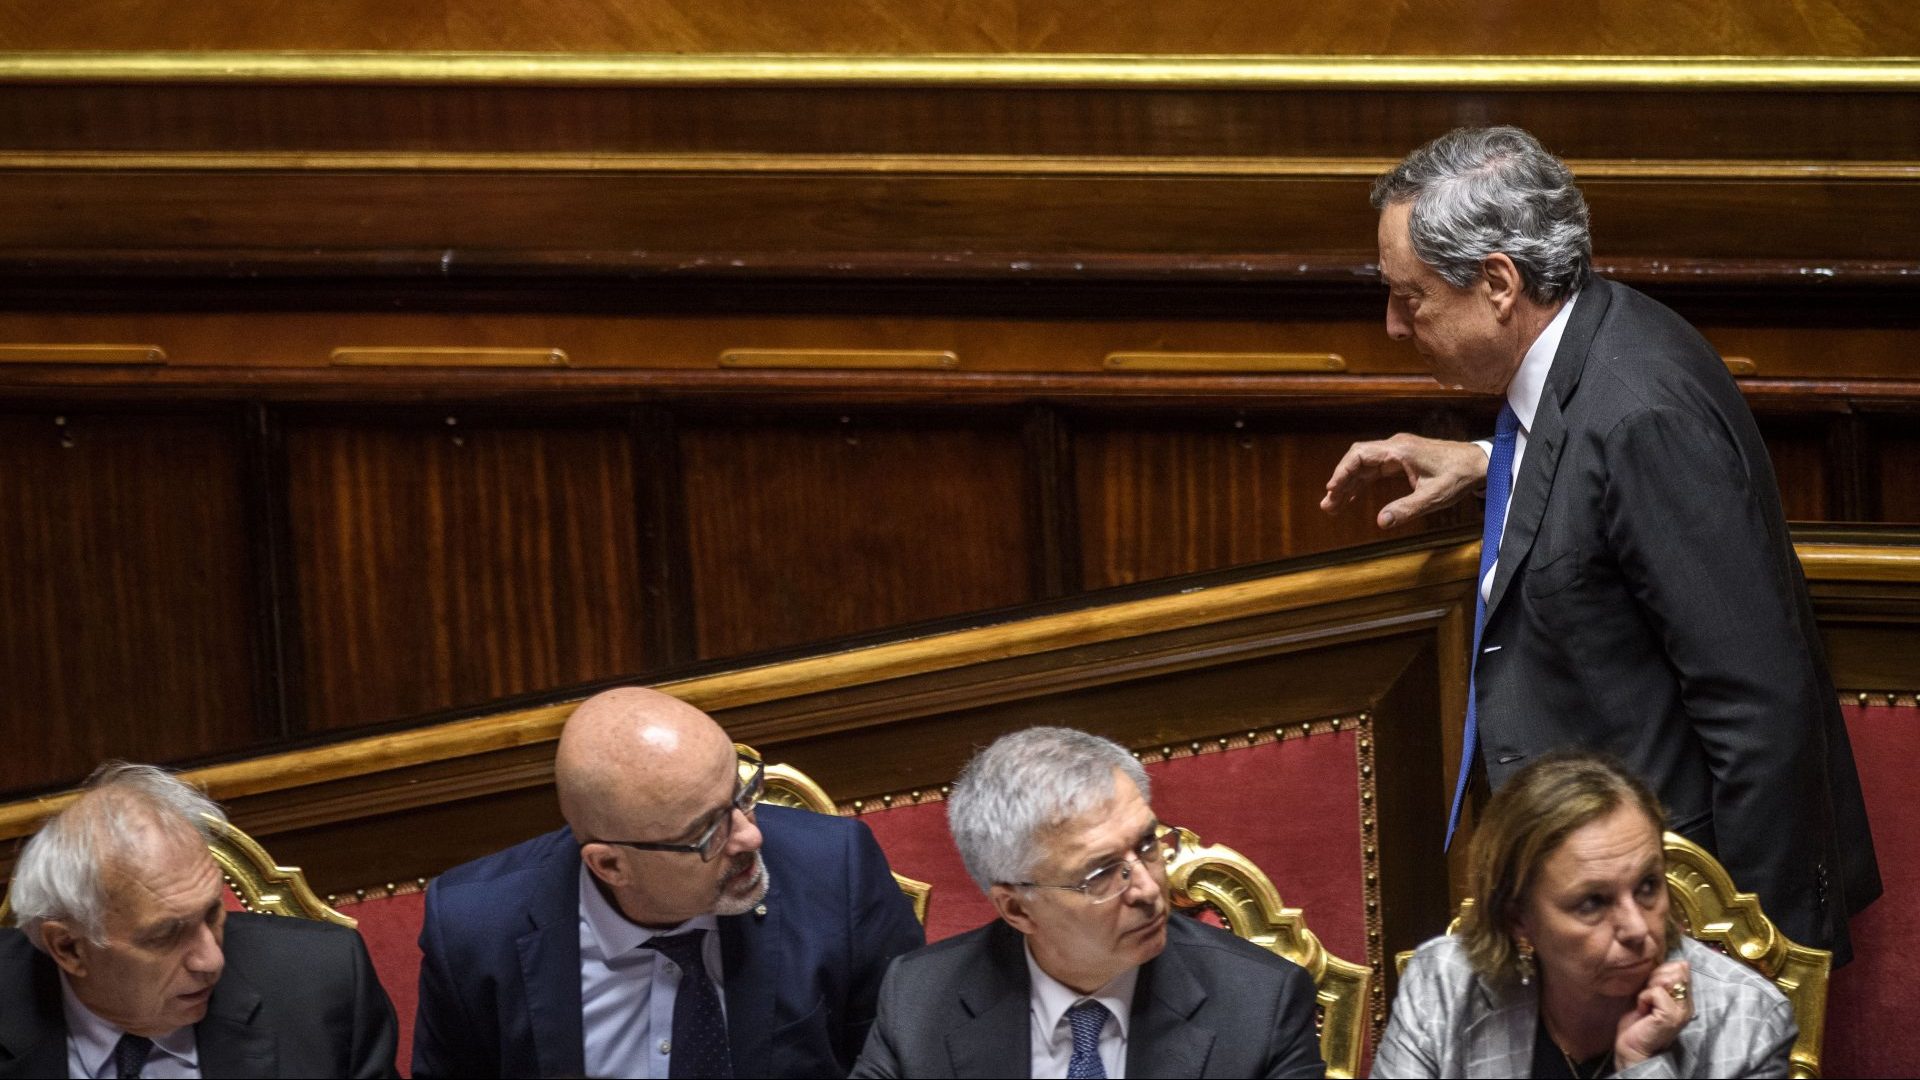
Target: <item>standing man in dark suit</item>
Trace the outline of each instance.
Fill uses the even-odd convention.
[[[1381,277],[1389,289],[1387,329],[1393,339],[1411,339],[1441,382],[1505,398],[1493,444],[1449,443],[1406,435],[1354,445],[1330,477],[1324,510],[1351,503],[1368,479],[1404,475],[1414,489],[1379,514],[1384,527],[1446,505],[1484,484],[1487,498],[1469,712],[1448,839],[1476,765],[1496,788],[1530,759],[1555,747],[1584,746],[1615,754],[1656,790],[1676,831],[1710,848],[1794,939],[1848,956],[1847,917],[1880,894],[1880,881],[1854,763],[1766,448],[1741,394],[1715,350],[1675,313],[1628,287],[1591,276],[1587,207],[1566,166],[1519,128],[1458,129],[1417,150],[1375,183]]]
[[[857,821],[757,804],[763,783],[758,767],[746,779],[732,742],[713,720],[691,706],[655,691],[625,687],[590,698],[569,717],[556,755],[556,784],[566,827],[439,876],[427,893],[413,1068],[414,1076],[812,1077],[845,1075],[866,1035],[887,963],[924,942],[923,932],[868,829]]]
[[[1138,761],[1117,743],[1070,729],[1041,727],[1005,736],[975,757],[955,782],[949,805],[950,827],[970,874],[991,897],[1001,918],[985,927],[936,944],[895,962],[882,989],[879,1012],[854,1077],[1319,1077],[1325,1074],[1314,1025],[1315,987],[1303,969],[1227,932],[1171,913],[1165,863],[1177,851],[1178,833],[1161,825],[1148,805],[1149,782]]]
[[[227,913],[222,878],[207,846],[208,817],[225,817],[203,794],[156,767],[116,763],[98,770],[78,799],[47,822],[23,851],[9,890],[18,929],[0,930],[0,1077],[395,1077],[396,1023],[360,936],[346,927],[285,917]]]

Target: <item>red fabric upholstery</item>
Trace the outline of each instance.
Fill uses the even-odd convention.
[[[341,911],[357,920],[378,976],[395,1008],[399,1031],[397,1058],[401,1075],[410,1075],[413,1028],[417,1004],[420,958],[417,942],[424,917],[424,893],[411,893],[388,898],[372,899],[342,907]]]
[[[1845,709],[1856,762],[1859,769],[1885,889],[1883,896],[1850,923],[1856,959],[1832,976],[1822,1070],[1828,1077],[1920,1075],[1920,1031],[1912,1023],[1913,1003],[1920,986],[1920,848],[1920,776],[1914,765],[1920,758],[1920,708],[1887,706],[1853,707]]]
[[[1351,730],[1177,759],[1149,765],[1154,808],[1164,822],[1186,826],[1207,842],[1228,845],[1249,857],[1272,878],[1286,905],[1303,908],[1307,923],[1337,956],[1366,963],[1362,853],[1354,735]],[[928,938],[934,941],[981,925],[994,917],[992,906],[967,875],[946,827],[943,802],[884,809],[862,815],[898,872],[934,884],[928,911]]]

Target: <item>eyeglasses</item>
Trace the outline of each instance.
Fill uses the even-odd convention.
[[[1061,885],[1032,882],[1004,882],[1015,887],[1044,888],[1081,892],[1093,904],[1100,904],[1113,899],[1121,894],[1130,880],[1133,862],[1145,867],[1161,865],[1177,857],[1181,843],[1179,830],[1175,828],[1158,828],[1120,859],[1095,869],[1076,884]]]
[[[603,843],[643,850],[698,854],[703,862],[711,862],[730,842],[736,812],[751,822],[754,818],[756,806],[765,789],[765,767],[763,762],[742,758],[739,763],[741,776],[736,793],[728,805],[711,813],[697,840],[690,843],[672,843],[648,841],[604,840],[583,840],[580,844]]]

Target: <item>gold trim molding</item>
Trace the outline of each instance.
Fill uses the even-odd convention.
[[[0,83],[379,83],[433,85],[614,86],[887,86],[1218,89],[1558,90],[1562,89],[1856,91],[1911,91],[1920,88],[1920,57],[1848,58],[1836,57],[1610,56],[1343,56],[949,55],[709,54],[702,55],[469,52],[409,53],[379,52],[0,52]]]

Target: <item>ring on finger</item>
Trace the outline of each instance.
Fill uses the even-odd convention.
[[[1683,1002],[1687,1001],[1690,991],[1688,983],[1684,981],[1678,981],[1668,986],[1668,994],[1677,1002]]]

